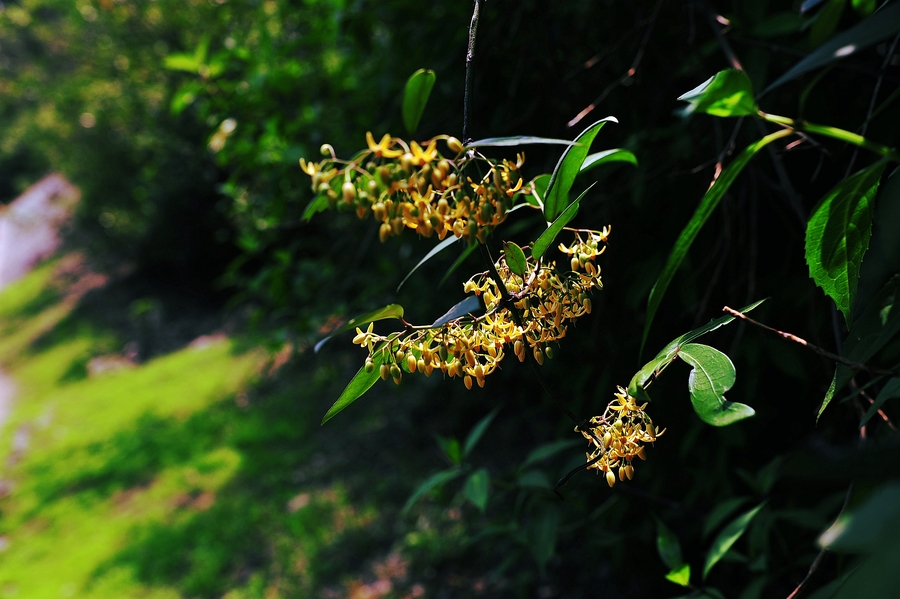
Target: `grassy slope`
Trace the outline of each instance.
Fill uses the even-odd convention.
[[[0,364],[19,386],[11,417],[0,433],[0,476],[13,486],[0,501],[0,532],[8,544],[0,554],[0,596],[29,597],[254,597],[305,596],[320,588],[358,589],[366,575],[365,558],[390,551],[391,513],[374,509],[373,500],[389,496],[389,505],[401,504],[408,490],[366,480],[333,481],[333,469],[352,466],[360,451],[327,434],[345,448],[324,454],[313,438],[324,406],[318,395],[334,395],[338,369],[321,368],[289,382],[257,380],[265,359],[258,351],[240,352],[233,341],[223,341],[203,349],[185,348],[130,369],[87,377],[84,366],[89,357],[120,348],[124,341],[81,316],[53,290],[54,265],[44,266],[0,294]],[[25,451],[14,452],[15,437],[29,439]],[[363,430],[381,427],[358,421]],[[369,454],[370,462],[389,459]]]

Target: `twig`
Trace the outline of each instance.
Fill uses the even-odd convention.
[[[477,30],[480,14],[481,6],[484,0],[474,0],[474,5],[472,17],[469,30],[468,45],[466,57],[465,82],[464,92],[463,139],[464,144],[469,144],[472,140],[469,134],[470,129],[472,91],[472,76]]]
[[[864,137],[867,131],[868,125],[873,113],[878,94],[884,78],[884,72],[889,65],[893,56],[895,49],[900,38],[900,33],[894,39],[886,55],[881,67],[881,71],[877,79],[872,95],[867,113],[867,117],[861,128],[860,135]],[[849,177],[858,154],[859,147],[855,146],[845,174],[845,178]]]
[[[578,123],[599,105],[608,95],[612,91],[619,86],[624,84],[634,77],[644,55],[647,46],[659,11],[664,0],[658,0],[650,18],[650,22],[640,45],[637,53],[629,69],[618,79],[608,85],[594,101],[580,112],[572,119],[567,123],[567,127],[572,127]]]
[[[733,316],[741,319],[751,324],[760,328],[776,334],[787,340],[795,342],[806,347],[816,353],[831,360],[848,366],[855,370],[859,370],[875,374],[886,375],[894,377],[900,377],[900,371],[882,369],[873,367],[846,359],[838,355],[823,349],[793,334],[781,331],[763,324],[750,318],[744,314],[725,305],[723,311]]]

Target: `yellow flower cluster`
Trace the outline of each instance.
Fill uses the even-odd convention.
[[[472,150],[467,151],[458,139],[445,135],[438,136],[420,145],[413,140],[410,144],[386,134],[377,144],[370,131],[367,135],[367,148],[348,161],[337,159],[331,145],[322,145],[322,152],[330,157],[316,164],[300,158],[300,166],[312,179],[312,188],[332,207],[344,206],[354,209],[361,219],[370,214],[380,223],[379,235],[382,242],[408,228],[426,237],[434,235],[441,239],[452,233],[456,238],[464,237],[470,242],[483,241],[491,230],[504,221],[518,193],[531,193],[531,186],[524,186],[519,170],[524,162],[524,154],[518,154],[516,162],[490,160]],[[474,162],[483,163],[485,174],[477,181],[463,175],[464,168]],[[437,149],[438,140],[443,140],[454,158],[443,157]]]
[[[626,477],[631,481],[634,471],[632,462],[635,457],[646,460],[643,443],[654,443],[665,431],[654,426],[652,421],[645,411],[646,403],[638,405],[634,397],[630,396],[624,388],[618,387],[615,400],[608,405],[603,415],[591,418],[589,427],[575,427],[588,441],[591,449],[586,454],[589,469],[595,469],[599,472],[604,472],[608,486],[613,487],[616,481],[616,468],[618,472],[618,479],[623,482]]]
[[[597,250],[598,243],[605,243],[609,228],[602,231],[576,231],[576,242],[569,246],[580,256],[586,256],[585,272],[557,273],[554,263],[545,264],[527,256],[524,277],[511,272],[505,255],[494,265],[505,291],[501,290],[494,278],[487,273],[477,274],[463,285],[467,293],[473,292],[484,300],[486,313],[480,317],[464,316],[438,326],[424,327],[408,326],[406,330],[385,336],[374,334],[372,324],[365,332],[358,328],[354,343],[369,349],[366,367],[371,373],[378,363],[381,377],[399,383],[404,371],[412,373],[420,371],[429,377],[435,368],[452,377],[462,377],[470,390],[475,382],[483,388],[486,376],[494,371],[504,356],[504,347],[509,344],[520,361],[525,361],[527,345],[538,363],[542,364],[545,357],[552,358],[552,348],[547,344],[565,337],[567,323],[591,311],[590,293],[596,288],[602,288],[598,268],[592,262],[604,249]]]

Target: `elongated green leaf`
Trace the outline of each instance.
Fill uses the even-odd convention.
[[[458,318],[471,314],[475,314],[484,311],[484,306],[483,302],[479,297],[474,295],[470,295],[455,305],[446,313],[439,318],[430,325],[432,327],[438,327]]]
[[[477,244],[467,246],[454,263],[449,268],[445,273],[439,283],[439,287],[443,285],[454,271],[473,253],[478,248]]]
[[[379,378],[379,369],[383,362],[383,352],[376,352],[373,356],[374,367],[371,372],[367,372],[363,366],[348,384],[338,399],[327,412],[321,421],[321,425],[323,425],[332,418],[347,407],[357,399],[366,393],[375,383]]]
[[[501,137],[487,138],[471,142],[466,145],[465,148],[486,147],[507,147],[523,145],[550,144],[548,145],[565,145],[569,146],[578,145],[577,141],[530,136],[510,136],[506,137]]]
[[[419,69],[411,75],[406,84],[402,104],[402,114],[405,127],[411,136],[415,133],[436,79],[435,73],[431,70]]]
[[[551,174],[544,174],[535,178],[532,183],[534,191],[533,195],[537,195],[538,201],[538,205],[543,206],[543,203],[546,197],[546,192],[551,178]]]
[[[399,291],[412,274],[418,270],[423,265],[432,258],[444,250],[452,246],[455,242],[459,242],[461,240],[451,235],[440,242],[431,250],[410,270],[397,287],[397,291]]]
[[[734,320],[734,316],[725,316],[712,320],[706,324],[678,337],[668,344],[651,360],[644,365],[632,378],[629,384],[628,391],[632,396],[641,397],[644,385],[660,370],[664,368],[674,360],[681,347],[708,333],[728,324]],[[746,313],[754,309],[766,300],[760,300],[738,310],[742,313]]]
[[[202,65],[202,62],[197,59],[197,57],[191,54],[177,53],[168,55],[164,59],[164,65],[166,69],[173,70],[184,71],[193,73],[197,73]]]
[[[724,501],[716,506],[709,514],[706,519],[703,527],[702,536],[706,537],[715,529],[729,516],[746,502],[750,501],[750,497],[735,497]]]
[[[328,199],[326,194],[320,194],[315,197],[306,208],[303,213],[301,219],[308,222],[316,213],[324,211],[328,208]]]
[[[860,422],[860,426],[865,425],[878,411],[887,400],[894,399],[900,397],[900,378],[895,377],[889,380],[876,397],[876,398],[869,408]]]
[[[558,235],[562,230],[577,214],[581,201],[594,185],[593,183],[573,202],[569,205],[539,237],[532,246],[532,255],[535,260],[539,260],[544,253],[552,244]]]
[[[504,242],[504,252],[508,266],[513,273],[521,277],[524,277],[527,267],[527,261],[522,248],[513,242]]]
[[[900,29],[900,3],[892,2],[885,5],[862,22],[830,39],[800,61],[765,89],[760,96],[808,72],[852,55],[896,34]]]
[[[683,565],[682,554],[680,544],[677,537],[665,524],[661,519],[655,517],[657,528],[657,547],[660,557],[665,565],[671,569],[676,569]]]
[[[821,10],[810,28],[809,41],[812,48],[818,47],[833,35],[838,25],[846,4],[846,0],[829,0]]]
[[[606,122],[619,122],[613,117],[608,117],[593,124],[583,131],[575,140],[577,144],[566,148],[556,166],[549,182],[544,201],[544,208],[546,221],[554,221],[569,204],[569,193],[577,175],[580,171],[596,135]]]
[[[500,411],[501,406],[498,406],[479,421],[472,429],[467,437],[463,446],[462,456],[467,457],[471,452],[480,440],[493,420]]]
[[[742,515],[733,521],[727,526],[723,530],[716,538],[708,552],[703,574],[703,580],[707,578],[709,572],[712,568],[727,552],[731,547],[744,533],[752,520],[765,504],[763,503]]]
[[[483,513],[486,508],[489,495],[490,485],[490,479],[488,471],[483,468],[473,473],[467,480],[463,490],[464,496]]]
[[[581,441],[570,439],[565,440],[559,440],[542,445],[532,450],[519,467],[520,470],[524,470],[529,466],[540,461],[542,461],[560,452],[573,447],[582,443]]]
[[[463,474],[464,470],[457,468],[454,468],[436,473],[424,481],[409,498],[401,511],[401,515],[406,515],[415,503],[425,494],[432,490],[441,486]]]
[[[749,78],[744,72],[734,69],[727,69],[718,73],[697,87],[679,97],[678,100],[688,102],[689,106],[685,109],[685,113],[701,112],[720,117],[735,117],[756,115],[759,110],[754,99],[752,85]]]
[[[855,297],[863,255],[867,250],[871,233],[873,201],[886,163],[882,162],[858,172],[840,183],[825,196],[813,213],[807,226],[805,249],[811,277],[835,303],[842,313],[849,329],[852,320],[851,311]]]
[[[625,162],[637,166],[638,162],[636,157],[630,150],[619,148],[602,151],[592,154],[586,157],[581,167],[580,172],[584,172],[601,165],[613,162]]]
[[[404,314],[404,310],[402,306],[398,304],[391,304],[381,308],[356,316],[321,340],[315,345],[314,350],[316,353],[326,341],[337,335],[357,327],[361,327],[375,321],[386,319],[400,319]]]
[[[726,426],[754,415],[754,411],[750,406],[726,400],[724,395],[734,384],[736,376],[734,367],[728,356],[712,347],[698,344],[687,344],[682,347],[678,357],[693,367],[689,376],[688,385],[694,410],[702,420],[714,426]]]
[[[711,185],[688,223],[677,239],[659,278],[651,290],[648,300],[647,312],[641,344],[642,353],[654,316],[673,277],[699,232],[711,215],[724,195],[747,164],[762,148],[776,140],[791,134],[787,129],[766,136],[747,147],[741,153],[720,175]]]
[[[554,552],[560,516],[558,511],[548,506],[544,506],[543,510],[531,522],[527,530],[528,543],[533,557],[542,571]]]

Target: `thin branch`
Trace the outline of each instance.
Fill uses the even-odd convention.
[[[594,101],[580,112],[572,119],[567,123],[567,127],[572,127],[578,123],[597,107],[609,94],[612,91],[619,86],[624,84],[635,76],[637,70],[642,60],[652,32],[659,11],[664,0],[658,0],[650,18],[650,22],[640,45],[637,53],[629,69],[618,79],[608,85]]]
[[[464,145],[470,143],[472,140],[470,136],[471,104],[472,100],[472,77],[475,49],[477,29],[480,16],[480,10],[484,0],[474,0],[474,5],[472,17],[469,30],[468,45],[466,57],[464,100],[463,130],[462,132]]]
[[[823,349],[795,335],[775,329],[752,319],[744,314],[726,306],[723,311],[733,316],[741,319],[764,330],[771,332],[787,340],[795,342],[806,347],[814,352],[835,362],[841,363],[854,369],[881,375],[886,375],[894,377],[900,377],[900,371],[894,370],[889,370],[877,368],[849,360],[838,355]]]
[[[867,117],[861,128],[860,135],[864,137],[867,131],[868,125],[872,117],[879,91],[884,79],[884,72],[891,61],[895,49],[900,38],[900,33],[898,33],[886,54],[885,59],[882,64],[880,73],[877,79],[872,95],[867,113]],[[855,146],[845,174],[845,178],[849,177],[858,154],[859,147]]]

